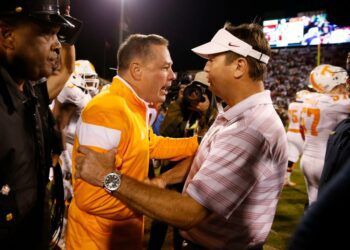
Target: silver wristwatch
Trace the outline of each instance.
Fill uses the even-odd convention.
[[[104,189],[108,192],[111,193],[114,191],[118,190],[121,184],[121,173],[117,172],[113,172],[108,174],[104,177],[103,185]]]

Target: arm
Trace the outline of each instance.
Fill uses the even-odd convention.
[[[210,214],[208,210],[188,195],[182,195],[175,191],[162,189],[139,182],[124,175],[122,177],[122,183],[120,187],[117,191],[113,192],[113,196],[117,197],[129,207],[156,220],[160,220],[179,228],[187,230],[193,227],[199,223]]]
[[[256,138],[256,142],[253,147],[249,146],[250,151],[245,151],[240,154],[233,154],[234,151],[224,150],[235,144],[239,150],[244,138],[236,137],[229,138],[227,134],[222,134],[218,140],[217,144],[212,146],[213,150],[206,156],[206,160],[202,163],[199,171],[195,173],[194,177],[188,185],[186,191],[190,196],[173,193],[169,190],[164,190],[142,183],[123,175],[121,179],[121,184],[117,190],[112,194],[122,201],[128,206],[155,219],[164,221],[181,228],[187,229],[199,223],[213,211],[227,218],[231,216],[232,212],[236,209],[249,194],[256,184],[259,178],[266,174],[268,169],[255,160],[269,156],[269,148],[265,148],[263,137]],[[94,186],[101,187],[102,185],[103,176],[113,171],[113,167],[98,160],[101,155],[85,147],[79,147],[79,152],[82,153],[76,160],[77,170],[75,177],[80,178]],[[229,190],[234,190],[234,194],[227,200],[225,206],[221,206],[216,197],[224,198],[222,194]],[[222,164],[217,156],[223,151],[226,153],[220,157],[232,164]],[[271,186],[272,196],[277,196],[279,192],[276,190],[275,186]],[[203,189],[203,185],[210,185],[212,191],[208,193]],[[224,182],[219,182],[215,181],[217,175],[221,175]],[[242,164],[233,164],[243,159]],[[236,131],[237,134],[245,131]]]
[[[198,139],[194,137],[190,138],[183,138],[186,125],[187,121],[184,121],[183,115],[181,111],[180,105],[180,101],[178,100],[175,102],[171,103],[160,127],[160,134],[163,136],[159,136],[154,135],[152,129],[149,134],[150,142],[150,158],[159,159],[180,160],[186,157],[193,155],[197,149],[198,145]],[[164,136],[170,136],[173,138],[166,137]]]
[[[73,73],[74,69],[75,57],[75,47],[67,44],[62,44],[61,55],[60,68],[56,71],[48,78],[47,85],[50,100],[51,100],[55,99],[62,89],[72,73]]]
[[[190,156],[194,155],[198,147],[198,140],[197,136],[192,137],[188,138],[172,138],[168,137],[156,136],[153,132],[151,128],[149,133],[150,141],[150,146],[149,144],[150,152],[150,158],[159,159],[168,159],[174,161],[180,160]]]
[[[183,229],[189,229],[202,221],[210,213],[207,209],[189,196],[180,194],[174,191],[161,189],[153,186],[148,185],[133,179],[125,175],[122,175],[121,185],[117,191],[114,191],[111,197],[117,198],[129,207],[154,219],[161,220],[167,223]],[[102,188],[103,179],[106,174],[110,173],[113,169],[112,165],[104,163],[100,160],[101,155],[94,152],[86,147],[80,147],[79,151],[90,157],[88,158],[82,155],[77,158],[77,170],[76,177],[84,176],[84,179],[88,179],[90,183],[98,187],[106,193]],[[86,168],[81,169],[81,164],[86,164],[90,167],[89,172],[85,172]]]
[[[135,212],[124,204],[121,200],[114,197],[110,195],[107,191],[102,188],[90,185],[91,184],[79,179],[73,180],[74,196],[74,200],[78,208],[83,211],[89,214],[103,218],[107,219],[118,220],[124,220],[135,216]],[[74,171],[72,175],[76,174]],[[73,160],[74,163],[74,157]]]
[[[52,111],[53,113],[53,115],[58,125],[59,130],[61,131],[68,125],[70,120],[72,116],[76,110],[76,107],[72,104],[64,104],[59,101],[56,98],[54,107]]]
[[[102,103],[114,103],[110,108],[100,103],[93,103],[93,105],[88,105],[86,110],[84,110],[81,117],[82,121],[77,128],[76,137],[73,153],[73,169],[72,174],[75,175],[76,169],[75,159],[78,155],[76,149],[79,144],[88,145],[91,150],[102,153],[106,152],[111,149],[118,149],[118,153],[115,152],[110,155],[111,159],[108,163],[115,169],[123,165],[122,157],[125,143],[128,134],[122,131],[128,131],[129,125],[122,112],[118,112],[116,108],[120,103],[116,100],[105,99]],[[103,189],[93,186],[82,180],[73,180],[74,194],[74,201],[79,209],[87,213],[104,218],[116,220],[121,220],[135,216],[135,213],[119,200],[112,196]],[[124,171],[123,166],[121,171]]]
[[[193,157],[189,157],[179,163],[171,169],[162,174],[161,175],[150,180],[148,178],[145,182],[149,184],[164,188],[168,185],[176,184],[184,182],[187,176],[190,169],[191,164],[193,160]]]

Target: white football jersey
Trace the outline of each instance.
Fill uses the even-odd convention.
[[[77,108],[77,110],[69,122],[68,126],[63,129],[64,135],[65,133],[67,143],[73,144],[74,143],[74,139],[76,127],[77,122],[80,116],[82,110],[87,104],[91,99],[91,95],[89,93],[85,92],[80,88],[70,83],[66,83],[65,87],[63,89],[57,97],[57,99],[60,103],[64,104],[66,103],[75,105]]]
[[[302,108],[303,103],[299,102],[293,102],[289,104],[288,111],[288,117],[289,121],[288,132],[297,133],[295,134],[300,134],[300,116]]]
[[[303,146],[304,142],[301,135],[300,130],[300,116],[302,108],[303,103],[299,102],[293,102],[289,104],[288,110],[288,114],[289,124],[287,132],[288,146],[288,160],[296,163],[302,153]]]
[[[73,104],[78,107],[79,112],[79,114],[82,110],[87,104],[91,99],[91,95],[90,94],[85,92],[80,88],[70,83],[66,83],[66,84],[60,93],[57,97],[57,100],[62,103],[68,103]]]
[[[304,102],[301,113],[301,125],[303,126],[305,135],[304,154],[315,158],[324,159],[325,155],[328,137],[338,123],[347,117],[350,112],[350,101],[347,95],[342,95],[322,94],[318,93],[310,96]]]

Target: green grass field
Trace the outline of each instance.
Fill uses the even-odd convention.
[[[304,210],[304,206],[307,199],[306,189],[305,185],[304,178],[298,167],[294,169],[291,177],[292,181],[297,183],[297,185],[293,187],[284,187],[279,202],[276,214],[272,228],[271,232],[265,245],[263,250],[274,250],[276,249],[281,250],[286,249],[286,246],[296,227],[299,222]]]

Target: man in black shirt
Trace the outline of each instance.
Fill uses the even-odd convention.
[[[52,124],[48,108],[49,100],[48,91],[46,83],[32,85],[38,80],[51,75],[59,66],[61,45],[57,38],[57,34],[62,26],[74,28],[73,24],[60,14],[57,0],[0,0],[0,7],[0,155],[0,235],[1,249],[48,249],[48,235],[49,229],[46,192],[46,187],[52,152],[51,135]]]

